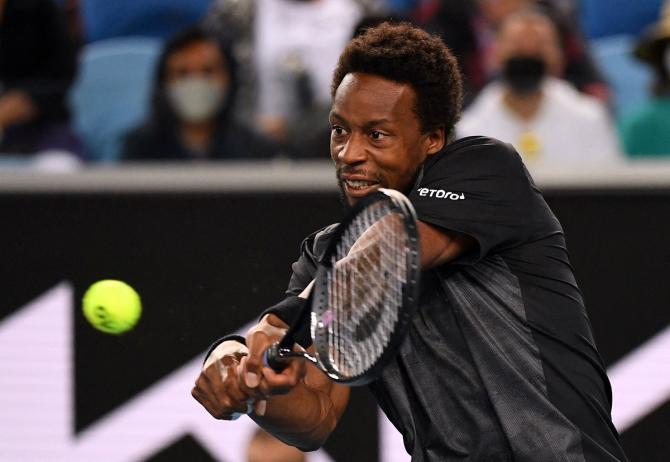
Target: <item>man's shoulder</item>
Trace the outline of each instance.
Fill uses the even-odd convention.
[[[448,168],[453,172],[460,171],[472,173],[480,169],[487,171],[491,169],[501,169],[501,173],[508,169],[519,169],[522,165],[522,160],[513,146],[500,140],[485,136],[468,136],[456,140],[450,144],[440,153],[426,163],[426,169],[441,169]]]
[[[495,138],[487,136],[465,136],[454,141],[447,145],[443,153],[472,152],[474,151],[490,153],[494,151],[503,152],[515,151],[509,144]]]

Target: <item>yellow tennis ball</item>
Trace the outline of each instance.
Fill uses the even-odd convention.
[[[101,280],[91,285],[84,295],[82,308],[85,317],[95,328],[107,333],[116,334],[121,334],[131,329],[137,324],[142,312],[141,300],[137,292],[130,286],[122,281],[114,280]]]

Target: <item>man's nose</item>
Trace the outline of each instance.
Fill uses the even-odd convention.
[[[356,164],[365,161],[367,156],[364,144],[359,135],[352,134],[338,154],[338,160],[339,160],[346,164]]]

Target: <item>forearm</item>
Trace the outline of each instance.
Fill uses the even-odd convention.
[[[265,409],[262,413],[255,412],[249,415],[263,428],[285,442],[304,450],[315,450],[323,444],[335,427],[348,401],[348,387],[334,383],[317,368],[301,359],[291,359],[284,370],[291,376],[298,377],[284,391],[267,397]],[[252,346],[256,343],[255,332],[261,332],[277,340],[284,336],[287,326],[275,313],[264,316],[260,323],[249,331],[246,339]],[[263,379],[273,382],[279,375],[265,366],[262,370]],[[267,346],[262,347],[263,352]]]
[[[331,390],[322,390],[311,387],[303,380],[286,394],[273,396],[268,399],[265,413],[262,417],[252,412],[250,416],[257,424],[286,443],[306,451],[316,450],[321,447],[336,426],[341,414],[333,402],[330,395]],[[313,372],[323,374],[317,370],[308,372],[308,376]]]

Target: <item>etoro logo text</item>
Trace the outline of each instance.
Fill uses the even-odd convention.
[[[458,193],[450,191],[446,191],[442,189],[438,189],[420,188],[418,191],[419,195],[423,197],[431,197],[447,199],[452,200],[461,200],[465,199],[464,193]]]

